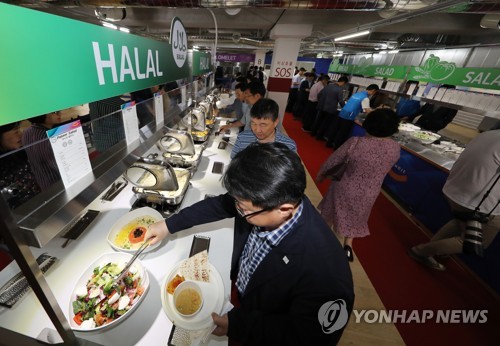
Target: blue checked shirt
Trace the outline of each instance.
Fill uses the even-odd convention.
[[[278,229],[268,232],[263,232],[261,227],[254,226],[248,238],[240,258],[239,269],[237,279],[235,284],[240,294],[244,293],[249,281],[256,269],[270,251],[280,243],[282,239],[292,231],[301,215],[303,209],[303,205],[301,202],[298,209],[292,218]]]
[[[253,143],[258,142],[258,139],[252,131],[252,130],[247,131],[245,130],[238,135],[231,154],[231,159],[235,157],[237,153],[243,150],[248,146]],[[289,137],[285,135],[278,130],[275,130],[275,142],[284,143],[290,150],[297,151],[297,147],[295,141]]]

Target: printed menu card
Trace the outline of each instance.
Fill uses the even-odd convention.
[[[89,156],[85,139],[81,125],[80,119],[71,123],[65,124],[47,131],[47,132],[56,161],[64,186],[67,188],[88,174],[92,172]]]

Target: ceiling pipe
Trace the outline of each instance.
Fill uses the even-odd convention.
[[[104,1],[100,0],[54,0],[36,1],[14,0],[8,2],[27,7],[42,7],[48,4],[54,6],[63,6],[68,8],[93,6],[97,7],[116,8],[130,7],[153,8],[159,7],[182,8],[193,8],[230,9],[243,8],[284,9],[319,10],[360,11],[384,11],[388,10],[403,11],[413,11],[419,8],[424,8],[429,5],[439,4],[439,0],[351,0],[305,1],[290,0],[270,1],[242,0],[224,1],[226,0],[108,0]],[[456,12],[471,12],[498,13],[500,6],[498,0],[469,0],[470,7],[459,10]]]
[[[215,76],[216,64],[216,59],[218,40],[218,27],[216,17],[212,10],[211,9],[207,9],[211,14],[213,18],[215,26],[215,41],[214,48],[212,54],[212,62],[213,72]]]
[[[395,16],[390,18],[384,19],[370,23],[360,25],[353,30],[353,29],[340,32],[323,37],[317,39],[316,42],[320,42],[333,39],[339,36],[343,36],[366,30],[371,30],[377,27],[384,26],[401,22],[405,21],[412,18],[431,13],[440,11],[457,5],[470,3],[470,1],[464,0],[451,0],[427,6],[423,8]]]

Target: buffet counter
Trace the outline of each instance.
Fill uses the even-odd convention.
[[[164,240],[160,246],[149,252],[142,254],[139,258],[147,270],[150,283],[149,288],[142,302],[116,325],[93,332],[75,332],[76,336],[103,345],[166,345],[173,325],[162,308],[161,295],[165,278],[178,262],[187,259],[194,235],[199,234],[210,238],[209,261],[221,274],[224,284],[225,296],[230,295],[230,283],[229,276],[233,237],[233,219],[229,219],[192,228]],[[59,259],[46,274],[46,279],[60,306],[68,319],[73,317],[71,303],[74,299],[71,295],[79,278],[87,267],[104,254],[114,252],[106,239],[111,226],[121,217],[129,212],[136,199],[130,183],[111,203],[100,199],[109,188],[104,189],[102,194],[87,207],[100,212],[95,220],[78,239],[70,241],[66,247],[62,247],[66,239],[57,237],[42,248],[30,248],[35,257],[45,252]],[[225,192],[220,182],[221,174],[212,173],[212,168],[215,162],[229,163],[231,146],[219,150],[222,136],[210,136],[197,169],[190,181],[190,185],[181,204],[183,208],[203,199],[207,195],[217,195]],[[5,328],[35,338],[47,328],[54,330],[56,341],[58,336],[52,323],[33,292],[29,291],[12,309],[0,307],[0,325]],[[0,286],[9,280],[20,268],[13,262],[0,273]],[[227,345],[227,338],[210,335],[208,345]],[[158,152],[153,146],[147,154]],[[221,119],[217,119],[217,123],[212,134],[216,131]]]

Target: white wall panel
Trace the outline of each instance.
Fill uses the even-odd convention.
[[[499,46],[495,47],[480,47],[474,48],[469,60],[467,63],[467,67],[472,67],[495,68],[500,68],[500,47]]]
[[[447,49],[431,50],[427,50],[425,54],[424,59],[425,60],[432,54],[440,58],[441,61],[454,62],[457,67],[463,67],[472,48],[460,48],[458,49]]]

